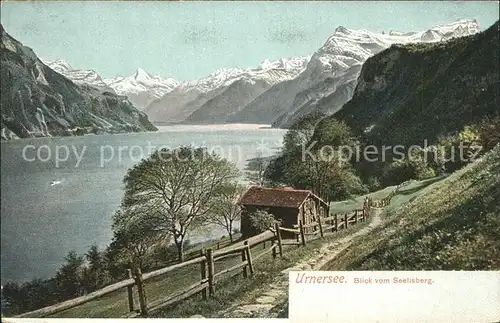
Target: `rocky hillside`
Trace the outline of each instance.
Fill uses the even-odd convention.
[[[1,139],[70,135],[91,132],[132,132],[156,130],[145,114],[137,110],[125,97],[88,85],[78,85],[50,68],[41,61],[31,49],[23,45],[5,32],[1,25],[0,59],[1,67]]]
[[[272,85],[264,80],[256,79],[257,80],[247,79],[242,79],[233,83],[219,94],[207,101],[185,119],[184,123],[193,124],[203,123],[210,124],[222,122],[227,122],[236,113],[240,111],[250,102],[256,97],[271,87]]]
[[[326,114],[332,114],[339,110],[352,96],[362,64],[370,57],[395,44],[420,43],[433,43],[447,40],[456,37],[471,35],[479,32],[479,26],[476,20],[461,20],[453,23],[436,26],[426,31],[402,33],[393,31],[386,33],[375,33],[365,30],[352,30],[341,26],[336,29],[334,33],[312,57],[305,71],[295,79],[284,89],[262,95],[265,99],[259,98],[244,109],[261,110],[263,105],[273,104],[285,112],[272,125],[276,127],[288,127],[301,116],[308,114],[313,111],[318,110]]]
[[[498,22],[480,34],[450,40],[442,43],[395,45],[370,59],[364,64],[352,99],[337,113],[332,117],[344,120],[359,134],[363,134],[369,143],[391,145],[423,144],[424,138],[431,142],[441,135],[460,130],[465,125],[475,123],[485,116],[500,114],[499,101],[499,35]]]

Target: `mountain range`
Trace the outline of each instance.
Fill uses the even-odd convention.
[[[469,35],[479,32],[479,24],[474,20],[461,20],[454,23],[436,26],[426,31],[404,33],[392,31],[385,33],[375,33],[364,30],[353,30],[342,27],[338,27],[333,34],[318,51],[314,53],[305,71],[298,77],[288,84],[285,90],[272,94],[271,100],[278,101],[278,106],[284,107],[284,112],[274,121],[273,126],[278,127],[288,127],[301,116],[315,111],[320,111],[326,114],[332,114],[338,111],[352,96],[362,65],[367,59],[394,44],[402,44],[424,42],[438,42],[457,37]],[[249,109],[255,109],[250,105]]]
[[[404,33],[395,31],[376,33],[365,30],[353,30],[340,26],[312,56],[307,57],[283,59],[272,62],[266,59],[259,67],[252,69],[231,68],[219,70],[208,76],[195,81],[179,82],[172,79],[152,76],[139,68],[133,76],[110,79],[100,79],[94,72],[68,69],[62,70],[59,66],[68,67],[68,63],[49,65],[76,82],[85,81],[93,85],[110,87],[118,94],[125,95],[155,123],[185,123],[189,124],[218,123],[272,123],[276,127],[287,127],[300,117],[315,111],[332,114],[340,110],[345,103],[352,97],[363,63],[370,57],[388,48],[393,44],[424,43],[432,43],[477,33],[480,29],[476,20],[460,20],[453,23],[438,25],[426,31]]]
[[[125,95],[135,107],[141,110],[154,100],[160,98],[165,94],[177,87],[180,83],[171,78],[164,79],[158,76],[152,76],[142,69],[138,68],[133,75],[125,77],[117,77],[104,79],[93,70],[77,69],[72,67],[69,63],[61,59],[53,61],[42,61],[48,66],[59,73],[70,79],[77,84],[85,84],[115,93],[119,95]]]
[[[342,109],[331,118],[345,121],[357,135],[364,137],[364,141],[377,146],[416,145],[424,146],[424,139],[433,144],[440,137],[460,131],[464,126],[480,122],[484,117],[500,117],[499,100],[500,96],[499,59],[499,24],[497,22],[483,32],[439,43],[396,45],[368,59],[363,66],[352,99],[344,105]]]
[[[98,131],[111,132],[156,130],[149,120],[158,124],[184,123],[189,124],[245,123],[260,123],[285,128],[302,116],[317,111],[330,115],[339,111],[353,96],[365,61],[395,44],[424,43],[435,43],[478,33],[480,29],[476,20],[462,20],[449,24],[439,25],[425,31],[404,33],[394,31],[375,33],[364,30],[353,30],[340,26],[311,57],[286,58],[274,61],[265,60],[256,68],[235,68],[221,69],[206,77],[193,81],[179,82],[174,79],[151,75],[139,67],[132,76],[109,78],[102,78],[96,71],[74,68],[64,60],[42,61],[29,49],[11,37],[2,29],[2,94],[2,139],[7,138],[74,134],[76,130],[80,132]]]
[[[23,45],[6,33],[2,25],[0,25],[0,65],[1,95],[0,104],[1,118],[0,131],[2,140],[20,138],[55,136],[63,136],[90,133],[106,133],[152,131],[157,129],[149,122],[146,114],[137,110],[128,100],[126,96],[120,96],[106,88],[97,74],[74,73],[78,81],[72,81],[44,64],[31,49]],[[87,79],[98,85],[94,87]]]

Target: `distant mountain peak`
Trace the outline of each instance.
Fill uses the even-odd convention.
[[[76,84],[93,86],[102,89],[111,90],[103,80],[100,75],[93,70],[89,70],[79,69],[73,68],[72,65],[63,59],[58,59],[51,61],[40,59],[43,63],[55,71],[66,77],[71,80]]]
[[[348,33],[349,31],[349,29],[343,26],[339,26],[336,28],[334,33]]]
[[[298,74],[304,70],[310,57],[300,57],[296,58],[283,58],[276,60],[265,59],[257,68],[222,68],[218,69],[213,73],[205,77],[195,80],[182,83],[179,87],[182,91],[189,91],[195,89],[202,92],[207,92],[212,90],[221,86],[226,86],[242,78],[263,79],[263,80],[270,79],[271,82],[276,82],[276,78],[271,72],[275,70],[280,70],[286,74],[288,72],[292,72],[292,74]],[[288,76],[284,76],[284,80],[288,78]]]
[[[137,79],[149,79],[151,78],[150,74],[145,71],[145,70],[141,68],[137,68],[137,69],[134,74],[134,78]]]
[[[133,75],[124,77],[118,76],[113,78],[103,79],[94,70],[89,70],[75,69],[66,61],[62,59],[58,59],[53,61],[44,61],[45,64],[57,72],[65,76],[77,84],[86,84],[113,92],[113,91],[120,95],[126,95],[133,104],[140,109],[144,108],[148,104],[152,101],[161,97],[178,86],[179,82],[171,78],[164,78],[157,76],[153,76],[141,68],[137,68]]]
[[[51,61],[41,59],[43,63],[49,66],[57,66],[62,69],[67,70],[73,70],[73,67],[66,61],[62,59],[58,59]]]

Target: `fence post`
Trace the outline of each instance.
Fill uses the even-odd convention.
[[[332,231],[332,232],[336,232],[338,229],[338,217],[336,213],[334,216],[334,224],[335,226],[333,230]]]
[[[140,309],[141,316],[145,316],[144,317],[148,315],[147,302],[142,275],[140,268],[136,268],[135,271],[135,280],[137,287],[139,299]]]
[[[253,276],[254,272],[253,263],[251,256],[251,252],[250,247],[247,240],[244,242],[245,248],[246,258],[248,262],[248,266],[249,270],[251,276]]]
[[[208,274],[209,292],[209,296],[213,296],[215,291],[214,286],[214,273],[215,269],[214,264],[213,252],[212,248],[208,248],[206,254],[208,269]]]
[[[221,249],[220,248],[220,242],[217,242],[217,250]]]
[[[205,284],[204,279],[205,281],[207,277],[206,268],[206,260],[204,260],[200,262],[200,265],[201,279]],[[202,296],[205,301],[207,298],[207,288],[204,288],[202,291]],[[205,255],[205,251],[203,247],[200,251],[200,256],[204,257]]]
[[[344,229],[346,229],[348,225],[348,215],[346,212],[344,215]]]
[[[276,240],[274,239],[270,242],[272,242],[272,253],[273,259],[275,259],[277,255],[276,249],[277,245],[276,244]]]
[[[128,286],[127,289],[128,298],[129,310],[130,312],[134,312],[135,311],[134,307],[133,290],[133,286]],[[126,270],[127,277],[130,279],[132,279],[134,278],[132,272],[132,271],[130,268]]]
[[[247,260],[246,255],[246,245],[245,248],[241,250],[241,258],[242,262],[245,262]],[[246,265],[242,267],[243,273],[243,277],[247,279],[248,273],[247,269],[248,265]],[[244,244],[247,243],[247,241],[245,241]]]
[[[354,224],[356,224],[358,223],[358,211],[356,208],[355,212],[354,221],[355,219]]]
[[[276,223],[275,226],[276,233],[277,235],[279,251],[280,257],[283,257],[282,243],[281,238],[281,231],[278,223]]]
[[[322,220],[321,216],[318,216],[318,220],[320,233],[321,238],[324,238],[324,235],[322,225]]]
[[[302,245],[305,246],[306,244],[305,238],[303,225],[301,220],[299,220],[300,236],[301,234]]]

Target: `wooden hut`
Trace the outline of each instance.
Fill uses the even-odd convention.
[[[257,233],[250,220],[249,215],[258,210],[265,211],[273,215],[275,219],[280,221],[282,227],[291,228],[298,224],[300,220],[306,225],[316,221],[317,217],[327,217],[329,208],[328,204],[309,190],[300,190],[289,188],[266,188],[253,186],[244,194],[238,202],[242,209],[241,220],[241,230],[242,238],[244,239]],[[294,234],[290,232],[282,232],[284,238],[295,238]],[[316,228],[306,228],[306,232],[312,231]]]

